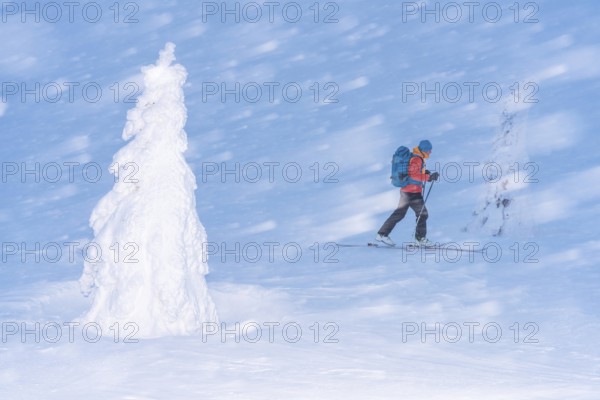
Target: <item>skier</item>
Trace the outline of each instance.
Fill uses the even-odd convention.
[[[422,193],[425,182],[437,181],[440,173],[436,172],[431,173],[425,169],[425,159],[429,158],[432,151],[432,143],[428,140],[423,140],[413,150],[414,157],[410,158],[408,169],[408,175],[412,182],[400,189],[400,200],[397,208],[384,223],[379,230],[375,239],[390,246],[396,246],[389,235],[399,221],[403,219],[409,207],[413,209],[417,218],[417,225],[415,235],[417,245],[422,246],[429,246],[435,244],[426,238],[427,230],[426,223],[428,216],[428,212],[425,205]]]

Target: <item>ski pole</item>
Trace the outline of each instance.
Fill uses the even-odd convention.
[[[429,189],[425,198],[424,199],[424,204],[425,204],[427,200],[432,189],[433,185],[435,182],[436,181],[432,181]]]
[[[422,208],[417,218],[416,223],[416,225],[417,227],[420,220],[422,213],[425,208],[426,203],[435,181],[432,181],[430,185],[429,189],[425,197],[424,198],[424,203]],[[425,191],[425,187],[427,183],[426,181],[423,188]],[[415,236],[416,234],[416,227],[415,228]]]

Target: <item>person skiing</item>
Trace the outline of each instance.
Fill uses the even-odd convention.
[[[428,218],[428,212],[423,197],[423,188],[425,183],[435,181],[439,178],[439,173],[435,172],[431,173],[425,169],[425,159],[429,158],[432,151],[432,143],[428,140],[422,140],[417,147],[414,148],[412,152],[414,156],[410,158],[408,166],[408,175],[411,182],[400,189],[400,198],[398,206],[380,228],[375,239],[390,246],[396,246],[389,235],[396,225],[399,222],[404,218],[409,207],[414,211],[417,218],[417,225],[415,235],[417,245],[424,246],[433,245],[433,243],[426,238],[427,230],[426,222]]]

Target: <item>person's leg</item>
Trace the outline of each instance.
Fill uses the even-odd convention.
[[[428,211],[426,207],[423,199],[422,194],[411,194],[409,200],[409,205],[415,214],[418,219],[416,228],[415,239],[419,240],[426,237],[427,233],[427,227]]]
[[[391,214],[381,227],[377,233],[383,236],[388,236],[392,231],[398,222],[403,219],[408,209],[409,205],[408,197],[406,193],[401,191],[400,194],[400,198],[398,206],[395,211]]]

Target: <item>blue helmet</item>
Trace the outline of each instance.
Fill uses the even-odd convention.
[[[419,143],[418,148],[423,152],[428,152],[432,150],[432,145],[430,141],[428,140],[423,140]]]

